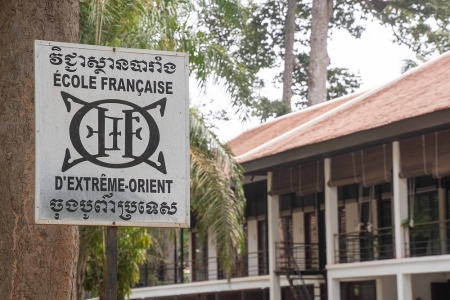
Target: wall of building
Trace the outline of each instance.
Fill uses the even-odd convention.
[[[359,207],[357,202],[352,202],[354,203],[346,203],[345,206],[346,227],[346,233],[354,232],[357,227],[359,222],[358,218],[359,214]]]
[[[302,212],[294,212],[292,216],[293,224],[293,242],[296,243],[303,243],[305,242],[304,231],[304,213]]]
[[[396,276],[384,276],[377,279],[376,278],[377,299],[378,300],[397,300],[397,289]]]
[[[445,282],[449,279],[449,274],[445,273],[435,273],[433,274],[422,274],[412,275],[413,297],[414,300],[420,299],[421,300],[431,300],[431,282]]]

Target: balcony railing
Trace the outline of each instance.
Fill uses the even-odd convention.
[[[446,220],[444,221],[438,221],[415,224],[414,227],[409,227],[404,230],[407,235],[405,238],[406,241],[405,246],[407,257],[414,257],[435,255],[450,254],[450,220]]]
[[[335,250],[335,259],[337,263],[346,263],[390,259],[395,257],[395,241],[392,227],[386,227],[382,228],[374,229],[371,232],[364,230],[357,232],[339,234],[335,235],[335,245],[339,245],[338,250]]]
[[[302,271],[308,270],[315,271],[319,271],[319,248],[317,243],[312,244],[298,243],[281,242],[276,244],[276,248],[277,252],[276,256],[277,258],[276,267],[277,271],[281,272],[290,270],[294,267],[290,264],[295,263],[298,269]],[[294,262],[291,262],[291,258],[293,258]]]
[[[140,280],[136,287],[153,286],[184,283],[222,279],[226,279],[226,274],[220,270],[219,262],[217,257],[210,257],[202,260],[186,261],[181,265],[180,263],[166,262],[164,260],[154,263],[148,263],[140,267]],[[235,278],[251,276],[268,275],[268,270],[267,251],[260,251],[241,255],[235,261],[235,267],[230,278]]]

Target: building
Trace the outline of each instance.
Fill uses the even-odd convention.
[[[137,288],[133,290],[133,299],[288,299],[432,300],[450,299],[450,53],[446,53],[377,89],[340,98],[275,119],[245,133],[228,143],[246,172],[247,221],[246,225],[248,253],[239,258],[236,275],[229,281],[220,277],[213,243],[198,245],[195,232],[191,234],[192,255],[189,270],[192,282],[160,287]]]

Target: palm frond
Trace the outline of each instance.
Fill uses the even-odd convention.
[[[242,224],[245,201],[242,185],[243,170],[235,161],[229,148],[219,142],[216,136],[208,131],[200,115],[191,109],[191,147],[190,151],[191,157],[191,208],[197,216],[197,226],[200,231],[212,233],[215,239],[222,270],[230,274],[234,264],[235,257],[243,246],[244,236]]]

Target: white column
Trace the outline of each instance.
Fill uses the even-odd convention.
[[[268,240],[269,262],[270,293],[270,300],[281,300],[280,277],[275,273],[276,267],[276,261],[277,257],[276,244],[279,240],[278,221],[279,223],[279,199],[278,195],[274,196],[268,195]],[[272,172],[268,172],[267,183],[268,191],[272,190]]]
[[[399,177],[400,171],[400,145],[398,141],[394,141],[393,144],[393,190],[394,212],[394,221],[395,243],[395,250],[397,259],[406,257],[405,244],[409,239],[409,235],[405,233],[405,229],[401,226],[402,220],[408,218],[408,192],[407,179],[403,179]]]
[[[383,294],[382,279],[378,278],[377,280],[376,278],[376,296],[377,300],[383,300]]]
[[[316,281],[313,285],[314,285],[313,295],[312,293],[311,297],[314,299],[322,299],[321,295],[321,291],[322,292],[320,287],[320,283]]]
[[[412,285],[411,274],[397,274],[397,299],[408,300],[413,300],[412,289]]]
[[[335,235],[339,233],[338,228],[338,196],[337,187],[329,187],[328,183],[331,177],[331,159],[327,157],[324,161],[325,197],[325,217],[326,239],[326,249],[327,265],[332,265],[336,263],[335,258],[335,254],[339,249],[339,243],[335,239]],[[327,278],[327,290],[329,300],[340,300],[340,285],[339,280],[331,278]]]
[[[327,265],[335,264],[335,254],[339,250],[338,247],[339,243],[335,239],[335,235],[339,234],[338,229],[338,196],[337,187],[329,187],[327,183],[330,181],[331,173],[331,159],[327,157],[324,161],[324,173],[325,183],[325,213],[326,243]]]
[[[340,299],[340,283],[338,279],[330,278],[328,278],[327,281],[327,288],[328,300],[347,300],[345,299]]]
[[[377,279],[376,280],[376,286],[377,300],[397,300],[397,291],[396,276],[394,275],[392,276],[383,276]]]

